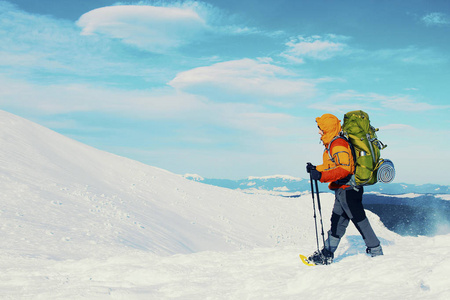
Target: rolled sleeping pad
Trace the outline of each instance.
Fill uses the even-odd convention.
[[[379,182],[388,183],[392,182],[394,180],[395,176],[395,170],[394,165],[392,161],[387,159],[384,159],[384,161],[380,166],[377,172],[377,178]]]

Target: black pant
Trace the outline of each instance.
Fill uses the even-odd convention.
[[[339,189],[335,191],[335,201],[331,218],[331,228],[329,232],[328,245],[333,253],[336,249],[339,241],[344,235],[350,220],[352,221],[363,238],[367,247],[371,248],[380,245],[380,242],[374,232],[366,216],[362,203],[363,189],[362,187],[357,191],[350,187],[346,189]]]

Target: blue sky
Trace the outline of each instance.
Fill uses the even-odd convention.
[[[348,111],[362,109],[369,113],[373,125],[380,128],[379,138],[389,146],[381,154],[395,162],[397,173],[396,182],[449,184],[449,163],[450,27],[450,1],[409,1],[282,1],[251,0],[247,1],[130,1],[122,2],[102,0],[55,1],[51,0],[0,1],[0,108],[36,122],[89,145],[180,174],[194,173],[211,178],[239,178],[280,174],[305,177],[305,162],[320,163],[323,147],[320,143],[314,117],[331,112],[341,118]]]

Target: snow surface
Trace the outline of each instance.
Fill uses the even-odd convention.
[[[250,176],[246,179],[251,180],[261,180],[276,179],[280,179],[288,181],[301,181],[304,179],[286,175],[272,175],[270,176],[261,176],[263,177]]]
[[[444,200],[450,201],[450,194],[445,194],[439,195],[439,194],[435,196],[438,198],[440,198]]]
[[[197,174],[192,174],[186,173],[188,174],[183,175],[184,178],[196,181],[203,181],[204,179],[203,177]]]
[[[397,195],[397,194],[392,195],[388,194],[384,194],[377,191],[373,191],[369,192],[365,192],[368,194],[381,195],[386,197],[399,198],[405,199],[409,198],[411,199],[416,198],[421,196],[421,194],[412,193],[400,194]]]
[[[384,247],[385,257],[367,258],[362,238],[351,224],[337,252],[336,263],[329,266],[308,267],[301,263],[298,253],[310,254],[316,247],[311,195],[306,193],[296,199],[259,194],[253,195],[187,180],[179,175],[89,147],[19,117],[0,111],[0,280],[0,298],[7,299],[336,299],[450,299],[449,279],[450,261],[448,254],[450,235],[430,237],[402,237],[386,229],[375,215],[367,211],[368,216]],[[327,192],[321,196],[324,226],[328,228],[333,196]]]

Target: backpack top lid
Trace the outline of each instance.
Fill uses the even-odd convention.
[[[370,121],[369,117],[367,113],[361,110],[355,110],[357,111],[352,111],[345,114],[344,117],[343,132],[349,135],[359,135],[364,134],[370,132]],[[377,131],[374,128],[373,131]]]

